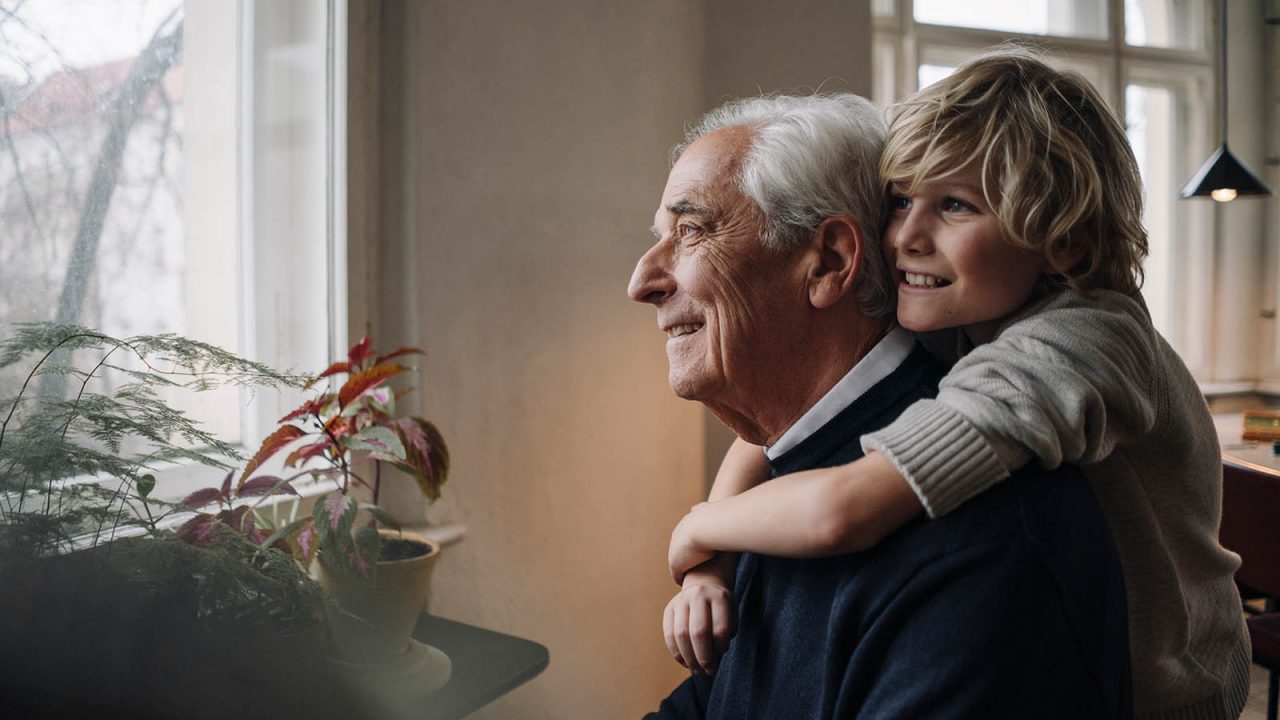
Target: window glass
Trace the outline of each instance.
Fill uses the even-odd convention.
[[[1129,140],[1139,166],[1146,192],[1143,222],[1148,232],[1149,254],[1144,264],[1145,277],[1143,294],[1157,329],[1166,334],[1170,332],[1170,296],[1173,204],[1177,195],[1177,169],[1174,165],[1175,153],[1176,108],[1174,93],[1166,87],[1133,84],[1126,87],[1126,124]]]
[[[914,20],[924,23],[1040,35],[1052,35],[1091,38],[1107,38],[1106,0],[975,0],[971,2],[959,3],[948,0],[917,0],[914,4]]]
[[[16,3],[0,12],[0,228],[0,323],[53,320],[92,326],[118,335],[187,331],[182,276],[187,263],[183,240],[184,105],[186,90],[183,62],[183,6],[179,0],[122,0],[118,2]]]
[[[921,64],[918,68],[918,87],[922,89],[936,82],[945,78],[957,70],[956,66],[949,66],[930,64]]]
[[[1125,20],[1125,40],[1128,45],[1199,50],[1204,47],[1206,23],[1204,0],[1124,0]]]

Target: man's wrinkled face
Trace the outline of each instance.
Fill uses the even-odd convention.
[[[759,240],[763,217],[755,204],[737,188],[736,177],[744,152],[749,148],[750,130],[737,127],[711,132],[692,143],[673,166],[654,221],[655,244],[639,259],[628,288],[631,299],[656,305],[659,327],[666,335],[670,387],[678,397],[714,404],[735,395],[751,398],[785,367],[785,359],[802,324],[795,312],[806,297],[797,251],[777,252],[766,249]]]

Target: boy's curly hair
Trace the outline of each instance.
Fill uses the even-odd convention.
[[[1003,45],[987,52],[893,108],[880,172],[884,181],[911,195],[923,180],[942,178],[979,162],[983,193],[989,206],[994,209],[1007,239],[1017,246],[1043,253],[1060,280],[1079,290],[1104,288],[1133,294],[1142,285],[1142,262],[1148,252],[1147,234],[1142,224],[1143,188],[1138,166],[1120,121],[1092,85],[1077,73],[1052,68],[1031,48]],[[1069,267],[1057,267],[1060,257],[1082,257]]]

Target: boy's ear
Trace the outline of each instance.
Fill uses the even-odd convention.
[[[1082,244],[1077,246],[1071,246],[1054,249],[1043,261],[1042,272],[1047,275],[1062,275],[1074,268],[1087,256],[1088,247]]]
[[[814,231],[811,260],[806,280],[809,299],[813,306],[820,309],[831,307],[851,290],[858,270],[862,262],[865,237],[856,222],[848,216],[836,216],[826,220]]]

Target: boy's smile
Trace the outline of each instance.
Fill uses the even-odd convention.
[[[975,167],[939,179],[921,182],[913,195],[903,195],[896,187],[891,190],[892,213],[884,234],[884,251],[898,281],[898,323],[917,332],[963,327],[975,344],[990,340],[1002,320],[1025,304],[1030,298],[1045,265],[1041,254],[1020,248],[1005,239],[999,220],[982,195],[980,175]]]

